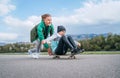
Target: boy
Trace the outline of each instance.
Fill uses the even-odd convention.
[[[54,28],[52,23],[52,19],[50,14],[45,14],[41,16],[42,20],[41,21],[36,28],[37,32],[37,35],[35,39],[34,39],[30,41],[36,44],[36,48],[28,50],[28,52],[31,56],[32,55],[33,58],[39,58],[39,53],[41,45],[41,42],[48,37],[49,33],[51,37],[52,36],[54,32]],[[46,42],[44,45],[45,49],[46,47],[50,56],[51,54],[51,50]],[[34,34],[33,35],[34,37]]]
[[[51,48],[54,55],[65,55],[66,54],[68,49],[72,50],[71,51],[71,56],[69,57],[72,57],[76,54],[80,53],[84,51],[82,48],[82,51],[79,47],[81,46],[79,42],[73,40],[71,36],[65,36],[66,30],[64,26],[58,26],[57,30],[57,34],[54,35],[48,38],[43,41],[42,40],[42,44],[44,44],[50,41],[51,41]],[[54,58],[59,58],[59,56],[55,56]]]

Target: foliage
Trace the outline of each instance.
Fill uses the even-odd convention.
[[[120,35],[114,34],[110,34],[106,37],[102,36],[102,35],[95,37],[91,39],[86,39],[78,41],[81,43],[82,47],[83,48],[87,51],[120,51]],[[31,46],[34,46],[31,44],[23,44],[25,43],[21,44],[15,43],[13,44],[8,44],[4,46],[0,46],[0,53],[3,53],[8,52],[6,53],[11,52],[11,53],[16,52],[14,53],[18,52],[27,52],[29,48],[30,50]],[[45,48],[43,51],[47,51]]]
[[[81,43],[83,48],[87,51],[120,51],[120,35],[118,35],[114,34],[116,35],[110,34],[106,37],[102,36],[103,35],[95,37],[91,39],[81,40],[80,39],[80,43]]]
[[[3,53],[8,52],[6,53],[11,52],[13,52],[11,53],[16,52],[27,52],[30,47],[30,44],[21,44],[16,43],[12,44],[8,44],[4,46],[0,46],[0,53]]]

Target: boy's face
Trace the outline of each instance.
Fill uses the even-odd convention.
[[[44,20],[46,26],[50,26],[52,22],[52,18],[50,17],[46,17]]]
[[[66,31],[61,31],[58,33],[62,36],[65,35]]]

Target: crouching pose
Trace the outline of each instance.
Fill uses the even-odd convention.
[[[63,26],[58,26],[57,29],[57,34],[54,35],[42,41],[42,44],[44,44],[51,41],[51,47],[53,55],[54,55],[56,56],[52,58],[60,58],[59,54],[60,55],[65,55],[67,52],[69,48],[71,52],[71,54],[69,58],[76,57],[73,55],[81,53],[85,50],[84,49],[80,49],[81,44],[78,42],[73,40],[71,36],[67,36],[65,35],[66,31],[65,27]]]
[[[36,59],[39,58],[39,54],[41,51],[42,44],[41,46],[41,44],[42,40],[46,39],[49,35],[52,36],[54,32],[54,28],[52,22],[52,18],[50,14],[45,14],[41,16],[42,19],[40,23],[34,27],[31,31],[31,42],[35,44],[35,48],[29,49],[28,52],[32,57]],[[49,55],[51,55],[51,49],[50,49],[48,44],[46,43],[45,42],[44,46],[47,50]]]

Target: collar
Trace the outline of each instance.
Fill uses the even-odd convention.
[[[59,37],[63,37],[61,35],[57,33],[58,38]]]

